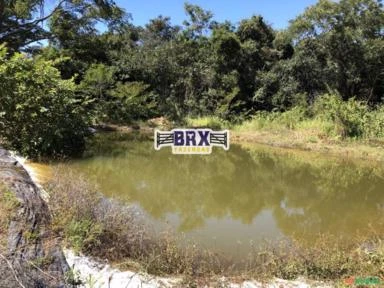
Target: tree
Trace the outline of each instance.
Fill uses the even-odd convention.
[[[212,12],[203,10],[201,7],[187,3],[185,3],[184,7],[185,11],[189,18],[190,19],[183,22],[186,28],[186,34],[188,38],[194,39],[202,36],[204,32],[207,32],[211,27],[211,20],[213,16]]]
[[[65,0],[55,1],[52,8],[48,14],[45,14],[46,4],[44,0],[16,0],[10,1],[0,0],[0,43],[6,43],[10,53],[16,52],[34,42],[46,39],[50,39],[52,35],[50,31],[42,24],[56,15],[66,12],[75,11],[84,23],[84,19],[99,21],[103,21],[112,29],[116,29],[122,22],[125,15],[124,11],[116,6],[113,1],[107,0],[85,0],[77,1]]]
[[[180,27],[178,26],[172,26],[170,19],[170,17],[164,17],[161,15],[156,18],[150,20],[146,27],[145,31],[146,31],[150,34],[147,39],[151,38],[155,40],[162,41],[170,41],[171,39],[175,39],[176,35],[180,31]]]
[[[311,79],[305,79],[311,83],[323,79],[323,85],[311,84],[306,88],[306,92],[319,94],[324,92],[325,86],[331,89],[336,89],[345,100],[355,96],[359,99],[375,103],[380,102],[384,92],[384,75],[383,71],[384,63],[384,12],[381,0],[343,0],[339,1],[321,0],[315,5],[310,7],[293,21],[289,29],[294,44],[301,60],[311,58],[321,67],[320,75]],[[297,80],[304,83],[303,79]]]
[[[88,126],[89,118],[88,112],[84,110],[83,102],[75,94],[76,88],[72,80],[61,80],[59,71],[53,66],[51,61],[40,60],[34,60],[18,53],[9,58],[5,49],[1,46],[0,51],[0,136],[10,148],[14,149],[29,157],[35,158],[47,156],[68,156],[80,154],[85,147],[85,140],[88,135]]]
[[[111,37],[101,35],[96,28],[97,22],[102,22],[109,28],[108,35],[120,35],[128,25],[129,15],[120,8],[115,5],[113,1],[81,0],[83,1],[72,1],[56,11],[49,20],[49,29],[51,34],[50,41],[50,47],[59,52],[55,57],[67,57],[65,65],[58,67],[62,73],[63,79],[71,79],[74,75],[77,83],[81,81],[86,70],[94,63],[101,63],[108,64],[109,58],[107,54]]]

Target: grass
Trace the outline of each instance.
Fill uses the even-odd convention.
[[[333,128],[332,123],[314,118],[300,118],[294,121],[295,117],[287,116],[288,112],[274,114],[261,113],[253,118],[233,127],[233,132],[238,135],[243,135],[244,139],[248,135],[255,135],[259,134],[265,137],[259,142],[267,144],[274,144],[274,146],[299,146],[308,143],[319,143],[325,140],[328,144],[331,143],[341,142],[341,138],[337,136],[333,136],[328,132]],[[268,143],[269,140],[272,143]]]
[[[346,101],[342,101],[339,96],[327,94],[317,98],[313,105],[306,107],[302,107],[298,106],[284,112],[270,112],[262,111],[255,114],[250,120],[246,121],[241,124],[234,127],[234,130],[239,132],[260,131],[298,131],[304,134],[314,134],[320,138],[343,140],[384,139],[384,106],[372,108],[363,102],[352,99]]]
[[[267,243],[252,249],[242,264],[237,264],[214,251],[205,250],[192,244],[180,247],[177,236],[165,231],[160,237],[154,237],[149,228],[139,219],[135,210],[115,201],[106,199],[99,194],[96,186],[90,184],[80,175],[76,175],[64,166],[56,169],[55,176],[47,186],[50,196],[50,204],[53,217],[53,229],[57,236],[61,237],[69,247],[88,255],[108,260],[121,269],[139,270],[158,275],[182,275],[185,287],[199,287],[210,284],[224,275],[235,281],[245,279],[267,280],[276,277],[287,279],[295,279],[301,276],[315,280],[331,281],[341,283],[350,276],[384,276],[384,243],[380,237],[384,223],[377,223],[372,234],[358,239],[343,239],[329,235],[319,235],[316,240],[309,243],[293,241],[285,241],[278,244]]]
[[[20,204],[20,203],[13,193],[6,188],[8,187],[6,187],[0,183],[0,247],[5,247],[6,245],[8,231],[8,227],[9,223],[13,216],[16,210],[16,209]]]
[[[204,116],[206,117],[194,118],[187,118],[185,119],[185,123],[187,127],[202,128],[209,128],[214,130],[227,129],[229,124],[227,121],[223,120],[216,116]]]
[[[279,147],[319,152],[344,157],[368,160],[373,161],[384,161],[384,152],[382,148],[384,145],[384,139],[381,130],[384,125],[384,121],[369,121],[361,127],[362,134],[359,136],[346,136],[347,128],[343,127],[336,123],[319,117],[298,117],[298,121],[293,121],[291,117],[286,116],[290,111],[282,113],[277,113],[273,115],[262,113],[247,121],[233,127],[231,141],[241,143],[256,143]],[[367,113],[366,118],[376,117],[377,110]]]
[[[200,118],[187,118],[185,122],[187,127],[205,127],[217,130],[231,129],[231,142],[243,142],[257,143],[281,147],[315,151],[362,159],[384,161],[384,153],[381,149],[384,145],[384,106],[372,108],[363,102],[352,99],[343,102],[338,95],[325,94],[318,98],[313,105],[306,107],[297,106],[285,112],[271,111],[273,112],[261,111],[254,114],[251,119],[238,123],[231,123],[214,116],[207,116]]]

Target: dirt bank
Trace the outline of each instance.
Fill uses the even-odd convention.
[[[0,215],[2,226],[0,236],[0,287],[5,287],[9,288],[18,287],[34,288],[57,287],[67,287],[65,283],[65,276],[69,268],[61,249],[60,242],[54,238],[50,230],[50,222],[51,220],[49,210],[45,202],[42,198],[39,188],[34,183],[25,169],[8,151],[0,148],[0,182],[1,188],[0,192],[2,209]]]

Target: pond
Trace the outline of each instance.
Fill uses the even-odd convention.
[[[142,134],[129,134],[109,133],[97,136],[84,158],[68,163],[71,168],[84,174],[92,181],[96,182],[104,194],[137,206],[143,213],[148,222],[158,231],[170,229],[201,246],[215,249],[233,257],[242,256],[254,245],[260,244],[264,240],[273,241],[285,238],[292,239],[313,239],[321,233],[350,237],[374,232],[382,221],[384,209],[384,171],[380,164],[358,163],[347,160],[306,152],[299,152],[254,145],[231,145],[229,152],[216,148],[211,155],[202,156],[192,155],[173,155],[170,148],[164,148],[158,152],[154,150],[152,141]]]

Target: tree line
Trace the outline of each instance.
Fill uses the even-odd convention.
[[[358,101],[373,109],[384,101],[384,15],[381,0],[320,0],[290,22],[285,30],[275,30],[261,15],[242,20],[238,23],[216,21],[211,12],[189,3],[184,4],[186,19],[182,25],[173,25],[169,17],[159,16],[142,27],[133,25],[129,14],[110,0],[61,0],[45,14],[47,4],[40,0],[0,0],[0,41],[1,45],[0,64],[0,134],[3,142],[30,156],[65,154],[69,155],[83,151],[89,124],[100,122],[128,123],[136,120],[164,116],[176,121],[189,117],[213,115],[232,122],[241,122],[262,111],[283,112],[293,108],[310,106],[325,94],[333,94],[341,102]],[[35,41],[45,40],[47,45],[37,46]],[[97,29],[101,22],[104,28],[102,32]]]

